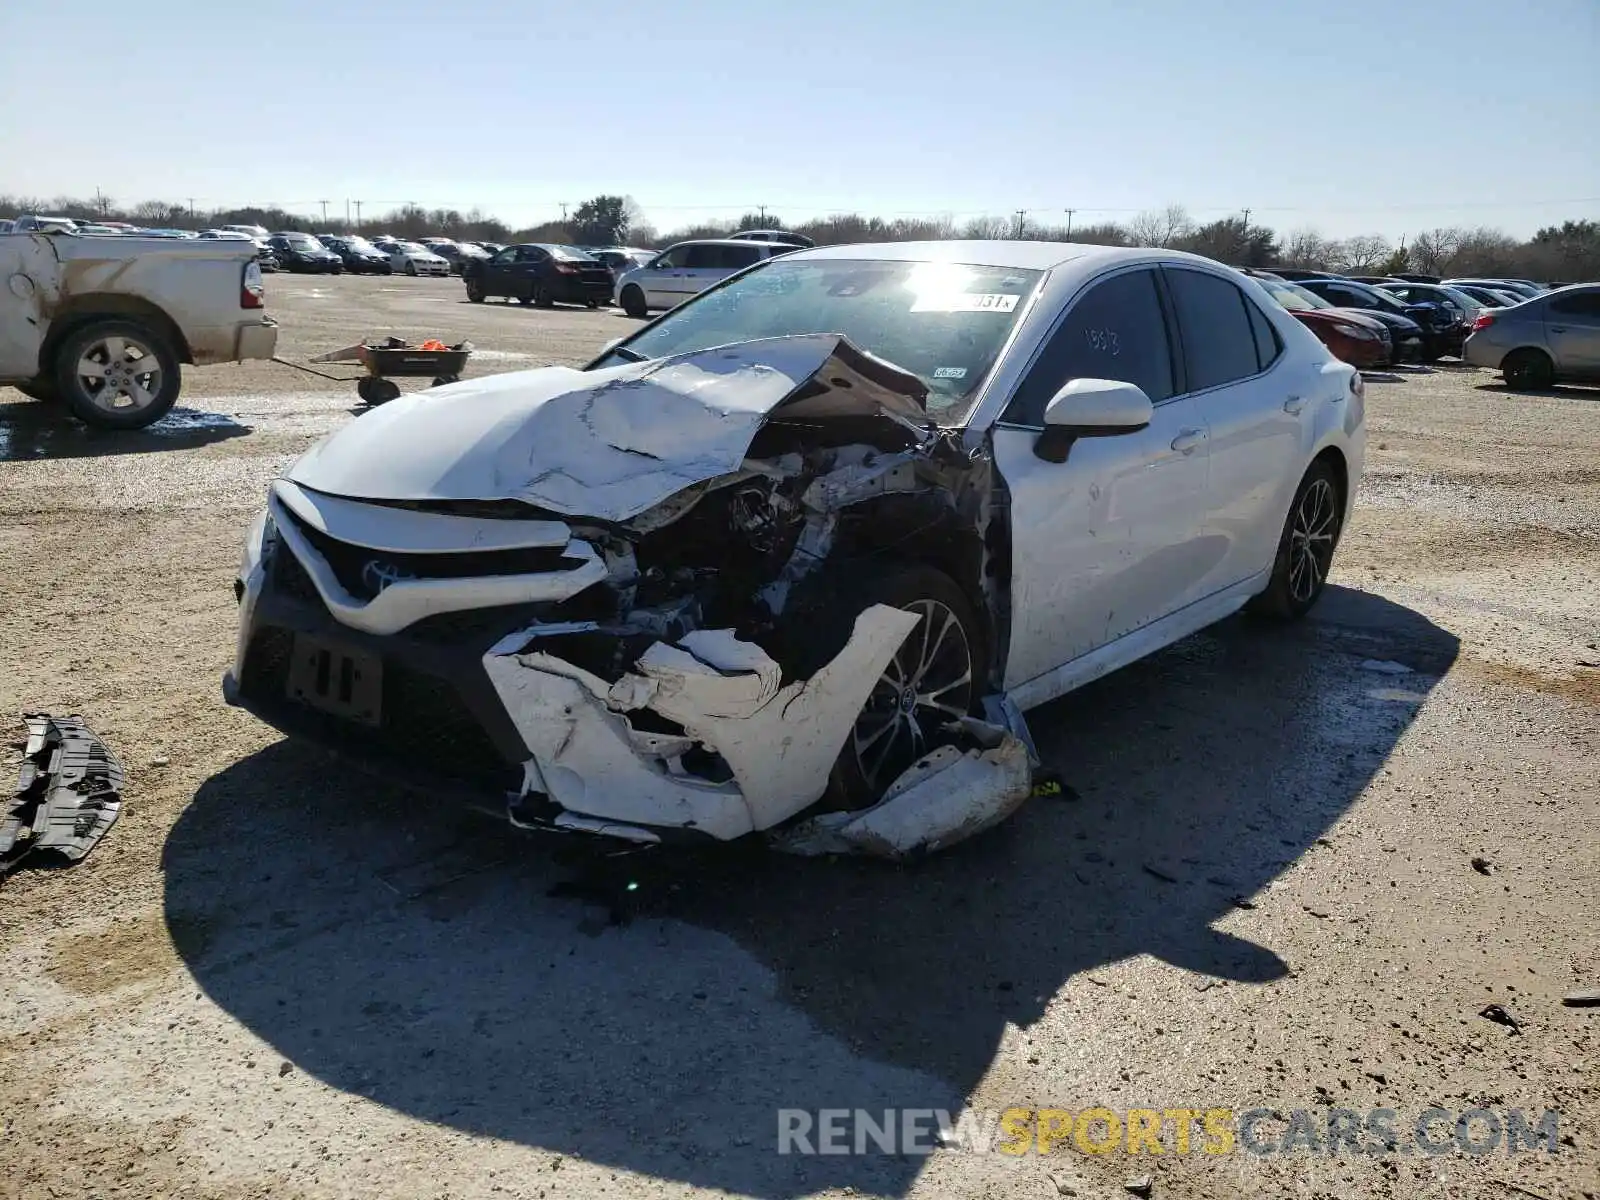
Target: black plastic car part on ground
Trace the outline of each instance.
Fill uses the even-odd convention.
[[[574,247],[546,244],[523,244],[508,247],[486,260],[473,260],[465,264],[462,274],[469,301],[480,302],[494,296],[547,307],[558,302],[581,304],[591,307],[610,303],[614,276],[606,265]]]
[[[124,769],[107,747],[76,717],[56,717],[41,713],[25,715],[27,734],[18,784],[0,812],[0,878],[34,854],[53,854],[69,863],[81,860],[114,824],[120,812]]]

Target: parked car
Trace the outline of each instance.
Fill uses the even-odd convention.
[[[1500,369],[1509,388],[1540,389],[1565,381],[1590,383],[1600,381],[1600,284],[1581,284],[1560,288],[1519,305],[1481,314],[1466,342],[1464,357],[1470,364]]]
[[[1447,307],[1460,314],[1461,320],[1468,329],[1484,309],[1484,305],[1464,292],[1447,285],[1418,283],[1392,278],[1381,285],[1383,290],[1409,304],[1431,302]]]
[[[1386,366],[1394,361],[1394,344],[1388,326],[1381,321],[1358,310],[1336,308],[1321,297],[1299,285],[1262,272],[1245,272],[1251,275],[1269,296],[1315,334],[1337,358],[1356,367],[1368,369]]]
[[[1300,282],[1309,279],[1339,279],[1345,277],[1338,274],[1316,270],[1280,267],[1271,267],[1271,273],[1283,279],[1296,282]]]
[[[756,240],[784,244],[799,248],[810,248],[815,246],[814,240],[804,235],[786,230],[749,230],[734,233],[729,235],[730,240]]]
[[[271,358],[278,328],[266,315],[261,273],[249,242],[192,239],[161,242],[124,238],[81,238],[37,233],[0,238],[0,279],[29,280],[31,287],[0,287],[0,384],[11,384],[36,399],[61,403],[87,425],[124,430],[142,428],[166,414],[179,396],[181,362],[198,365]]]
[[[475,241],[472,244],[492,255],[501,251],[507,248],[505,244],[488,241]]]
[[[1501,279],[1477,278],[1445,279],[1444,283],[1454,286],[1465,284],[1485,287],[1519,296],[1525,299],[1531,299],[1543,294],[1544,290],[1530,281]]]
[[[1416,273],[1395,273],[1392,278],[1406,282],[1417,283],[1438,284],[1442,282],[1439,276]]]
[[[15,226],[15,220],[8,218],[0,219],[0,235],[12,233]]]
[[[1397,350],[1397,361],[1409,359],[1425,362],[1435,361],[1445,353],[1458,353],[1467,331],[1459,323],[1449,318],[1434,304],[1410,305],[1374,287],[1347,279],[1312,278],[1299,281],[1301,286],[1327,300],[1335,306],[1367,312],[1390,324]]]
[[[283,268],[291,273],[343,273],[343,264],[341,259],[308,233],[285,232],[272,235],[267,241]]]
[[[266,228],[260,225],[244,224],[228,224],[218,227],[222,230],[243,233],[258,240],[266,240],[271,236]]]
[[[491,255],[470,242],[445,242],[431,246],[432,251],[448,261],[452,274],[463,275],[465,263],[481,260],[487,260]]]
[[[613,284],[612,274],[605,265],[574,246],[551,244],[523,244],[508,247],[484,260],[474,260],[464,265],[463,276],[468,299],[475,303],[496,296],[547,308],[557,302],[577,303],[593,308],[610,300]]]
[[[346,270],[354,274],[366,274],[385,275],[392,274],[393,267],[389,256],[359,236],[331,236],[325,244],[329,250],[339,256]]]
[[[579,248],[606,265],[611,272],[614,281],[624,273],[646,264],[656,256],[657,251],[623,247],[598,247],[587,246]]]
[[[454,239],[443,237],[425,237],[417,239],[420,244],[431,249],[435,249],[440,246],[449,246],[457,244]]]
[[[1522,303],[1526,299],[1519,295],[1467,284],[1448,285],[1477,301],[1486,308],[1500,308]]]
[[[15,219],[12,231],[17,233],[34,232],[72,232],[76,230],[78,222],[71,218],[62,216],[43,216],[30,214],[21,216]]]
[[[709,239],[681,242],[656,255],[649,263],[622,274],[615,282],[615,301],[630,317],[643,318],[649,311],[671,308],[735,273],[766,259],[793,252],[790,245],[746,239]]]
[[[1321,597],[1362,471],[1365,438],[1363,382],[1253,282],[1211,261],[1171,251],[1017,241],[842,245],[768,258],[642,328],[581,370],[557,366],[466,380],[444,398],[405,396],[333,432],[277,479],[246,539],[237,584],[241,627],[223,695],[296,738],[319,741],[416,786],[482,796],[517,825],[633,842],[724,842],[759,832],[800,837],[814,805],[856,813],[902,793],[912,842],[971,831],[969,806],[929,823],[940,772],[975,759],[969,713],[1025,733],[1022,713],[1248,607],[1282,619],[1304,616]],[[1025,747],[988,725],[993,756],[975,775],[993,824],[1029,795]]]
[[[446,259],[417,243],[411,242],[398,242],[386,248],[392,270],[412,276],[426,275],[449,276],[450,264]]]
[[[99,224],[88,224],[80,223],[74,232],[81,236],[123,236],[123,231],[116,228]]]

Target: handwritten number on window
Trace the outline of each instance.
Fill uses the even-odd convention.
[[[1120,341],[1117,331],[1109,329],[1099,329],[1087,328],[1084,332],[1091,349],[1102,353],[1106,353],[1114,357],[1120,355]]]

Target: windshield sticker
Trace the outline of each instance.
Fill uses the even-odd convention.
[[[933,379],[944,379],[957,380],[964,379],[967,373],[967,367],[937,367],[933,373]]]
[[[994,293],[942,293],[938,294],[924,294],[918,297],[911,307],[911,312],[938,312],[949,313],[990,311],[1002,313],[1009,313],[1014,311],[1020,298],[1017,294]]]

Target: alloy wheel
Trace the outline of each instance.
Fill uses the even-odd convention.
[[[159,358],[152,348],[129,336],[116,335],[102,338],[89,344],[80,355],[75,371],[83,391],[97,408],[110,412],[124,412],[146,408],[154,403],[161,390],[163,373]]]
[[[942,726],[969,714],[973,688],[973,658],[967,631],[951,608],[935,600],[919,600],[903,607],[922,619],[906,638],[873,689],[853,730],[854,750],[862,775],[874,792],[880,791],[932,746]]]
[[[1291,597],[1296,603],[1304,604],[1312,599],[1323,585],[1330,568],[1338,533],[1339,515],[1334,490],[1328,479],[1316,478],[1307,487],[1296,508],[1290,536],[1290,566],[1288,583]]]

